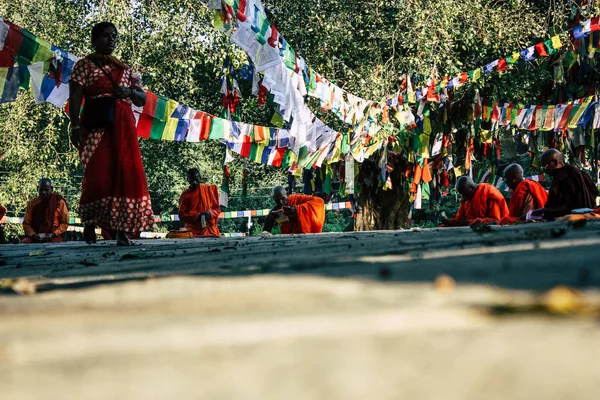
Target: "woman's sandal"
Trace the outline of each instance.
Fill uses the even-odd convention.
[[[95,227],[94,225],[90,225],[86,224],[84,227],[83,235],[84,239],[87,244],[96,244],[97,238],[96,239]]]

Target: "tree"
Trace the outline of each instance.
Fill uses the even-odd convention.
[[[361,97],[377,100],[399,91],[403,75],[408,73],[417,88],[437,71],[439,79],[482,66],[495,59],[504,57],[531,44],[533,40],[544,36],[549,23],[565,20],[570,9],[553,5],[551,13],[545,8],[536,8],[523,0],[496,2],[469,0],[458,2],[451,0],[411,0],[392,2],[381,0],[342,2],[331,0],[309,0],[301,2],[286,0],[275,0],[265,2],[270,18],[291,45],[304,56],[309,66],[338,85]],[[357,230],[395,229],[408,224],[409,195],[404,172],[411,141],[402,141],[401,157],[392,157],[391,190],[385,190],[384,182],[377,178],[381,171],[377,163],[382,153],[375,154],[372,160],[365,161],[360,167]],[[537,65],[519,64],[514,71],[485,78],[485,85],[475,86],[469,85],[454,92],[452,124],[445,124],[444,134],[452,139],[458,152],[464,149],[466,118],[475,89],[481,89],[481,94],[491,98],[507,98],[513,101],[536,101],[553,76]],[[314,108],[320,118],[341,129],[339,121]],[[404,134],[402,127],[395,126],[397,135]],[[408,135],[418,135],[417,130]]]
[[[364,98],[378,100],[399,90],[403,74],[410,74],[415,85],[422,85],[436,67],[440,77],[471,69],[530,45],[570,16],[571,2],[513,0],[493,2],[485,0],[408,0],[392,2],[383,0],[360,0],[344,2],[333,0],[264,0],[269,18],[295,49],[299,50],[310,66],[338,85]],[[50,42],[81,56],[90,53],[90,30],[94,23],[109,19],[119,27],[121,35],[117,56],[142,72],[144,85],[158,93],[200,110],[219,114],[221,106],[220,81],[223,60],[228,53],[239,68],[246,58],[226,37],[211,27],[213,16],[204,5],[192,0],[104,0],[100,1],[40,0],[10,0],[0,4],[0,14]],[[22,91],[17,102],[0,106],[0,201],[12,211],[23,211],[28,198],[34,194],[37,181],[42,176],[50,177],[66,196],[72,210],[78,201],[82,172],[75,152],[68,142],[68,120],[62,111],[47,105],[35,106],[31,95]],[[196,144],[140,140],[155,213],[172,212],[176,207],[179,194],[185,186],[185,169],[197,166],[208,182],[219,184],[224,150],[222,145],[212,142]],[[401,156],[387,158],[394,169],[391,175],[392,190],[383,190],[378,163],[380,152],[360,166],[360,181],[358,229],[391,229],[405,226],[408,220],[409,193],[404,174],[411,133],[396,125],[393,134],[401,139],[393,150]],[[551,84],[550,61],[544,60],[520,65],[504,75],[492,74],[478,87],[467,85],[454,93],[452,123],[443,130],[455,143],[455,154],[464,156],[465,120],[475,89],[480,89],[484,97],[525,102],[538,100]],[[267,187],[286,182],[285,171],[249,163],[250,173],[258,187]],[[269,126],[273,111],[267,107],[259,108],[254,98],[241,103],[241,120]],[[350,128],[330,113],[320,111],[316,103],[310,106],[324,122],[344,132]],[[239,188],[245,163],[238,159],[231,165],[233,186]],[[245,96],[249,98],[249,83],[240,82]]]

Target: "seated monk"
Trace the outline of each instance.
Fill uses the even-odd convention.
[[[545,220],[553,220],[564,215],[571,214],[572,210],[582,208],[588,208],[592,209],[596,208],[596,198],[598,195],[598,190],[590,176],[586,173],[570,165],[564,164],[564,159],[562,153],[555,149],[549,149],[542,154],[541,159],[542,169],[552,177],[552,181],[547,201],[543,208],[539,208],[533,211],[531,215],[538,216],[543,216]]]
[[[59,242],[63,242],[63,234],[67,231],[69,219],[67,206],[63,197],[58,193],[53,191],[51,180],[43,177],[38,184],[38,194],[40,195],[28,203],[26,213],[23,221],[23,225],[25,236],[21,243]]]
[[[220,237],[220,232],[218,226],[218,219],[221,212],[217,187],[213,185],[200,184],[200,174],[198,168],[192,168],[187,173],[187,180],[190,185],[182,194],[180,198],[179,215],[179,219],[185,223],[185,227],[187,231],[192,233],[194,237]]]
[[[543,207],[546,203],[548,195],[546,191],[540,183],[532,180],[525,180],[523,177],[523,168],[518,164],[511,164],[504,169],[504,178],[505,182],[512,192],[509,204],[509,215],[501,220],[501,224],[512,224],[519,220],[524,221],[526,216],[529,211]]]
[[[4,244],[5,242],[5,234],[4,229],[2,225],[0,225],[0,244]],[[4,208],[1,204],[0,207],[0,219],[1,221],[6,212],[6,208]]]
[[[276,222],[280,223],[281,233],[286,234],[297,234],[318,233],[322,232],[325,219],[325,212],[324,201],[321,197],[298,194],[287,195],[285,188],[278,186],[273,189],[273,199],[276,205],[267,217],[263,229],[263,233],[271,233],[274,223]]]
[[[456,189],[463,196],[456,216],[452,219],[442,219],[442,224],[446,226],[466,226],[478,221],[487,224],[495,224],[508,215],[509,211],[505,200],[501,193],[493,186],[485,183],[476,184],[471,177],[463,176],[457,180]]]

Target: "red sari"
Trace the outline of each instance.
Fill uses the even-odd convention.
[[[136,232],[146,230],[152,227],[154,222],[149,192],[138,141],[131,99],[120,99],[116,101],[114,125],[110,128],[87,131],[83,126],[83,140],[78,150],[84,170],[82,185],[82,193],[78,210],[79,216],[84,223],[97,225],[104,229],[129,232]],[[84,58],[75,63],[70,79],[84,87],[84,98],[89,99],[112,95],[113,85],[105,73],[91,60]],[[100,63],[118,86],[130,86],[137,83],[132,77],[131,70],[110,61],[104,61]]]

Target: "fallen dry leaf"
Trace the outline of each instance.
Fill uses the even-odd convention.
[[[446,294],[453,292],[456,287],[456,282],[450,275],[442,274],[437,276],[434,282],[434,287],[438,292]]]
[[[36,293],[37,287],[35,283],[23,278],[18,279],[12,284],[11,289],[15,292],[22,295],[32,295]]]
[[[583,302],[581,293],[571,288],[564,286],[557,286],[545,294],[542,299],[542,302],[547,309],[551,312],[560,314],[573,313],[577,312],[583,308]]]
[[[29,254],[30,258],[32,256],[42,256],[47,255],[50,253],[44,250],[39,250],[37,251],[31,251]]]

